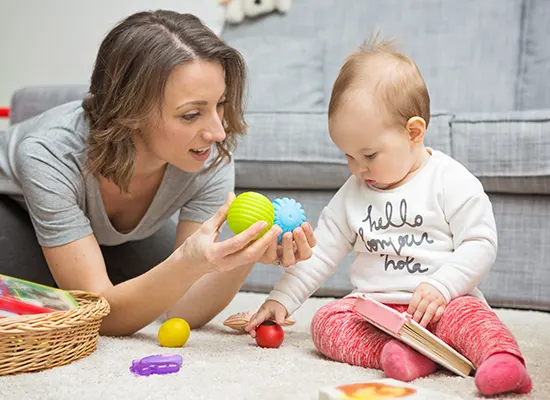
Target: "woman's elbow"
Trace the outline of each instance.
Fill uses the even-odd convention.
[[[115,320],[112,315],[108,315],[108,316],[104,318],[100,326],[99,333],[102,336],[121,337],[130,336],[137,332],[141,328],[133,326],[124,324],[123,321]]]
[[[194,315],[178,313],[179,312],[169,312],[165,315],[167,319],[176,318],[181,318],[185,320],[189,325],[191,329],[197,329],[201,328],[207,324],[212,321],[217,314],[213,315],[208,315],[199,313]]]
[[[137,332],[137,330],[122,329],[118,327],[103,326],[105,325],[103,323],[100,327],[99,332],[100,336],[115,337],[123,337],[130,336]]]
[[[206,321],[202,321],[192,322],[189,324],[191,329],[193,330],[195,329],[199,329],[206,325],[210,320]]]

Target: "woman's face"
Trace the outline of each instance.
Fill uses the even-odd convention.
[[[168,163],[185,172],[196,172],[200,170],[211,154],[213,145],[224,140],[226,135],[223,125],[224,108],[226,87],[223,68],[219,62],[201,61],[195,61],[176,67],[171,73],[166,84],[160,119],[157,113],[150,120],[146,128],[142,130],[142,142],[150,163],[156,160],[161,164]]]

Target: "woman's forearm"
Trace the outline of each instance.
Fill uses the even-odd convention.
[[[171,306],[184,296],[191,286],[201,278],[203,274],[185,265],[177,251],[164,261],[144,274],[107,289],[102,294],[107,300],[111,307],[111,312],[104,320],[100,329],[101,334],[116,336],[130,335],[141,329],[155,320]]]
[[[168,318],[180,317],[186,320],[193,329],[204,325],[217,315],[230,303],[242,286],[253,266],[253,265],[245,265],[226,272],[221,272],[211,273],[200,278],[187,292],[168,312]]]

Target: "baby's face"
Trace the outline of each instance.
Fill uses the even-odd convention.
[[[414,146],[405,127],[392,126],[375,105],[359,96],[354,97],[358,100],[352,99],[348,100],[329,118],[329,130],[331,138],[336,145],[345,153],[351,173],[368,184],[379,189],[387,189],[393,187],[406,177],[416,161]]]

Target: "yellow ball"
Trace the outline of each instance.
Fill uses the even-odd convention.
[[[188,323],[184,319],[178,318],[173,318],[164,322],[159,329],[158,334],[158,339],[161,346],[166,347],[180,347],[184,346],[188,339],[190,335],[190,327]]]

